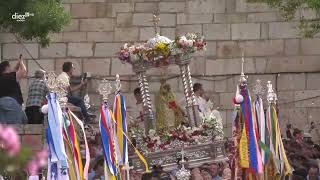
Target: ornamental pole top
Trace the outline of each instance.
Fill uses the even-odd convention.
[[[156,35],[158,35],[158,30],[157,30],[159,22],[160,22],[160,19],[156,13],[154,13],[153,16],[153,20],[152,21],[154,25],[154,30]]]
[[[111,93],[112,89],[112,87],[109,81],[105,79],[103,79],[99,84],[98,90],[99,92],[103,97],[103,101],[106,102],[107,102],[108,98],[108,97]]]
[[[260,97],[265,93],[265,89],[262,85],[262,83],[260,79],[257,79],[256,82],[255,87],[254,85],[253,91],[256,96],[260,96]]]
[[[276,93],[274,92],[273,87],[271,83],[271,81],[268,81],[267,87],[268,89],[267,99],[269,104],[273,104],[272,103],[276,104],[277,99],[278,101]]]
[[[115,84],[116,92],[117,94],[121,89],[121,83],[120,79],[119,74],[116,74],[116,80]]]
[[[244,73],[244,65],[245,61],[244,56],[244,51],[242,51],[241,66],[241,71],[240,80],[239,80],[241,85],[245,85],[247,83],[247,79]]]

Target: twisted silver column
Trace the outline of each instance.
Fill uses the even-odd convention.
[[[193,84],[192,82],[190,68],[188,63],[184,63],[179,65],[181,74],[184,91],[185,96],[186,100],[186,105],[187,103],[186,109],[189,120],[189,122],[190,126],[194,127],[195,126],[199,126],[200,124],[200,120],[199,115],[198,108],[195,102],[195,98],[193,90]]]
[[[140,87],[142,98],[143,100],[144,114],[145,128],[147,134],[151,128],[152,129],[153,129],[154,117],[154,113],[153,115],[151,100],[149,90],[149,86],[145,72],[146,71],[141,71],[143,72],[138,72],[139,87]]]

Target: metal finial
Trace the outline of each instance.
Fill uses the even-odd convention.
[[[101,80],[101,81],[98,88],[99,93],[103,96],[103,101],[107,102],[109,94],[111,94],[112,88],[112,87],[108,80],[105,79]]]
[[[245,61],[244,56],[244,51],[242,51],[241,66],[241,71],[240,80],[239,80],[241,84],[241,85],[245,85],[247,81],[247,79],[244,73],[244,65]]]
[[[253,91],[256,96],[261,96],[265,93],[265,89],[262,85],[262,83],[260,79],[257,79],[256,82],[255,87],[254,85]]]
[[[182,157],[181,162],[181,169],[178,171],[176,175],[177,179],[178,180],[189,180],[191,175],[190,171],[185,168],[184,163],[185,163],[184,158],[185,153],[184,151],[184,147],[183,145],[181,152]]]
[[[273,89],[273,87],[271,83],[271,81],[268,81],[267,87],[268,89],[267,99],[269,104],[275,103],[273,104],[275,104],[278,99],[277,100],[277,96]]]
[[[156,36],[158,33],[158,29],[157,31],[158,27],[158,26],[160,19],[157,14],[153,14],[153,20],[152,21],[154,25],[154,29]]]
[[[117,93],[120,91],[121,87],[121,83],[120,79],[119,74],[116,74],[116,80],[115,84],[116,92]]]

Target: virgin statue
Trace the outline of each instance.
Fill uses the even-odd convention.
[[[185,115],[182,109],[177,103],[174,94],[171,89],[171,86],[168,84],[163,80],[162,79],[159,92],[157,93],[155,97],[156,115],[156,127],[157,131],[160,131],[166,129],[173,126],[176,127],[180,125],[182,123],[186,123]]]

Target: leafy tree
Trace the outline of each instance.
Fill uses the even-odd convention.
[[[24,39],[29,40],[36,39],[44,47],[48,45],[50,41],[49,35],[50,33],[61,32],[64,26],[70,22],[70,13],[66,12],[60,0],[0,0],[0,27],[6,31],[16,34]],[[19,15],[23,15],[27,12],[31,14],[31,16],[25,18],[25,21],[17,21],[16,19],[12,19],[12,15],[16,13]]]
[[[300,20],[299,28],[302,36],[307,37],[312,37],[318,33],[320,32],[320,0],[249,0],[249,2],[264,2],[271,6],[272,7],[278,9],[283,17],[288,21],[292,20],[295,16],[296,12],[302,9],[309,9],[315,12],[316,16],[314,18],[308,19],[307,19],[302,16]]]

